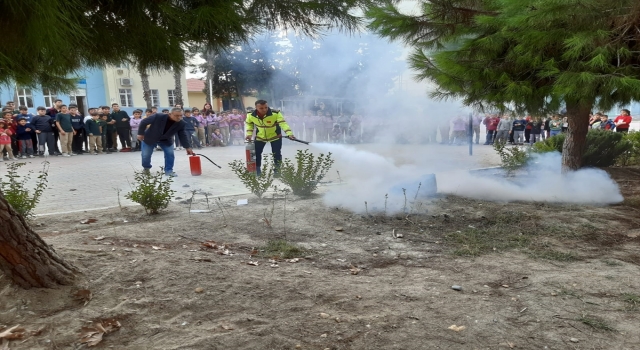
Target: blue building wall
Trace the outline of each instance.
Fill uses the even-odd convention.
[[[83,90],[86,92],[84,97],[85,111],[90,107],[97,107],[103,105],[109,105],[106,100],[106,93],[104,81],[104,75],[102,69],[89,68],[78,71],[78,76],[81,80],[77,85],[77,90]],[[41,89],[31,89],[31,93],[33,101],[33,107],[29,107],[29,112],[35,114],[37,106],[45,106],[45,102],[44,95]],[[4,107],[8,101],[14,101],[15,93],[15,86],[0,86],[0,101]],[[70,94],[57,93],[57,98],[62,100],[64,104],[70,104]],[[16,107],[18,107],[18,101],[16,97]]]

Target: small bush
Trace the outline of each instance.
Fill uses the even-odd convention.
[[[625,134],[613,132],[605,130],[590,130],[587,135],[586,142],[586,148],[582,160],[582,166],[587,167],[608,167],[614,165],[620,156],[622,156],[633,148],[633,143],[625,138]],[[566,136],[565,134],[560,134],[546,139],[545,141],[537,143],[533,146],[533,151],[537,153],[543,153],[556,151],[561,153]]]
[[[47,182],[49,162],[43,162],[43,168],[40,172],[33,193],[28,189],[27,183],[30,179],[33,171],[29,171],[26,175],[18,175],[18,169],[27,163],[11,163],[7,164],[7,175],[4,176],[9,180],[1,182],[1,188],[3,195],[9,204],[22,216],[28,218],[33,215],[33,211],[39,202],[42,195],[47,186]]]
[[[626,166],[635,165],[640,165],[640,132],[633,131],[623,135],[623,139],[630,143],[630,147],[628,150],[618,157],[617,162],[618,165]]]
[[[170,176],[164,177],[164,171],[162,167],[160,171],[153,173],[145,171],[135,171],[134,176],[135,181],[133,190],[124,197],[142,205],[148,215],[158,214],[160,210],[167,208],[175,192],[170,188],[174,178]]]
[[[304,249],[281,239],[274,240],[269,240],[265,246],[260,248],[263,256],[271,258],[275,257],[285,259],[289,259],[298,257],[302,257],[307,251]]]
[[[494,148],[501,158],[502,166],[507,172],[507,176],[512,176],[515,171],[525,166],[529,160],[529,154],[524,147],[520,147],[516,146],[512,147],[507,147],[505,142],[495,142],[493,146]]]
[[[241,181],[246,188],[259,198],[271,187],[274,179],[273,174],[272,157],[268,157],[264,159],[261,165],[261,173],[259,177],[254,173],[247,170],[244,162],[239,160],[232,161],[229,165],[232,170]]]
[[[318,184],[324,177],[335,161],[331,158],[331,153],[326,154],[320,154],[317,158],[308,150],[298,150],[295,158],[296,162],[295,166],[290,159],[284,159],[280,169],[281,181],[291,188],[293,194],[301,196],[308,196],[317,189]]]

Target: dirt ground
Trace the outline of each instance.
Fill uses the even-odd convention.
[[[207,210],[205,199],[172,204],[164,214],[148,217],[140,206],[35,219],[35,230],[65,258],[82,271],[76,285],[51,289],[24,290],[10,285],[5,277],[0,277],[0,330],[19,324],[40,334],[9,342],[9,349],[80,349],[80,330],[92,321],[114,317],[122,327],[106,336],[95,348],[128,349],[612,349],[640,349],[640,183],[640,169],[610,169],[626,198],[623,204],[607,207],[521,203],[493,203],[454,197],[436,197],[410,213],[391,217],[356,215],[341,209],[324,207],[320,194],[313,198],[261,199],[250,196],[221,198],[222,209],[211,200],[211,213],[189,213],[190,209]],[[87,304],[72,297],[79,289],[90,289],[93,297]],[[249,198],[249,206],[236,206],[237,199]],[[216,241],[216,249],[202,246],[204,241]],[[84,225],[80,221],[93,218],[98,221]]]

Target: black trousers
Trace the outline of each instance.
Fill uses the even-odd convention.
[[[530,143],[530,141],[531,129],[525,129],[525,134],[524,132],[525,138],[526,143]]]
[[[122,148],[131,148],[131,129],[129,128],[117,128],[117,132],[121,145]]]
[[[281,150],[282,146],[282,138],[270,142],[271,146],[272,153],[274,157],[275,173],[278,173],[280,165],[282,158]],[[260,175],[261,171],[262,154],[267,142],[255,140],[256,162],[256,171],[257,175]]]
[[[83,129],[77,129],[75,134],[72,139],[72,152],[77,153],[82,153],[83,151],[83,147],[85,136],[85,130]]]
[[[485,145],[492,144],[494,143],[494,138],[495,138],[497,133],[496,130],[487,130]]]
[[[55,126],[53,126],[54,143],[54,147],[55,151],[56,154],[61,153],[58,146],[59,142],[59,131],[57,127]]]
[[[115,138],[114,138],[113,134],[116,133],[116,130],[107,128],[106,135],[106,148],[109,149],[113,149],[117,147],[117,145],[113,143]],[[103,147],[105,147],[105,145],[103,142]]]

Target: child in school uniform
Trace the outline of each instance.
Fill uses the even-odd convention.
[[[225,145],[224,140],[224,136],[221,132],[220,128],[215,128],[214,131],[211,136],[212,146],[215,147],[224,147]]]
[[[232,144],[235,145],[242,145],[243,143],[244,135],[244,131],[241,126],[240,124],[235,124],[232,130],[231,131],[231,136]]]
[[[15,160],[12,149],[11,145],[12,141],[11,138],[12,132],[8,129],[4,120],[0,120],[0,153],[6,151],[7,156],[7,160]]]
[[[33,131],[35,130],[33,126],[28,122],[26,118],[19,117],[16,132],[16,137],[18,142],[19,152],[18,157],[22,159],[30,158],[34,158],[34,155],[32,136]]]

